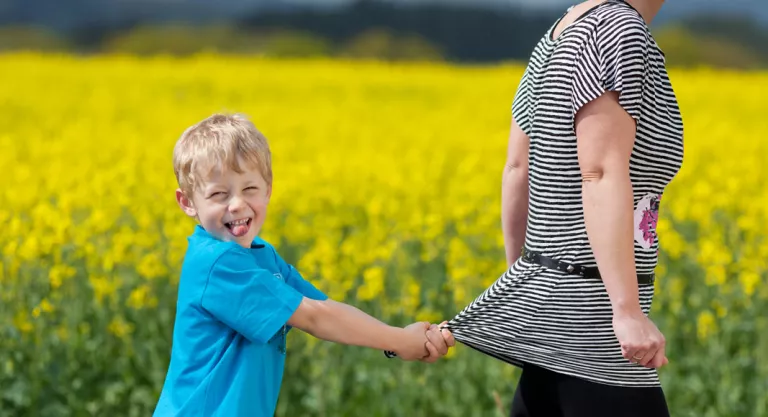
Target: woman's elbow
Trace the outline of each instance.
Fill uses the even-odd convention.
[[[604,171],[598,168],[594,168],[596,169],[582,170],[581,174],[581,178],[583,183],[592,183],[600,181],[604,175]]]
[[[528,172],[528,164],[517,161],[508,161],[504,166],[502,179],[504,184],[515,185],[523,183],[527,184]]]

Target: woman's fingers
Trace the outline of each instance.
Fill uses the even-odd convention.
[[[652,339],[640,344],[627,343],[622,348],[623,356],[630,361],[645,367],[654,368],[658,368],[666,364],[665,347],[665,342],[662,336],[649,338]]]
[[[623,357],[629,361],[645,367],[659,367],[663,366],[666,357],[664,351],[666,341],[664,336],[647,316],[640,314],[628,314],[614,317],[614,329],[621,345],[622,353]]]
[[[652,357],[648,364],[648,367],[657,369],[660,368],[668,363],[668,360],[666,356],[664,347],[661,347],[656,353],[653,358]]]
[[[633,344],[629,343],[623,346],[622,345],[622,350],[624,358],[632,362],[638,362],[637,356],[640,351],[639,347]]]
[[[642,355],[639,353],[635,355],[636,360],[637,363],[642,366],[647,367],[651,361],[655,358],[656,355],[659,350],[658,348],[651,348]]]

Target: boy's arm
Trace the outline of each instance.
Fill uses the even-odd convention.
[[[387,325],[353,307],[330,300],[321,301],[308,298],[266,270],[259,268],[251,255],[232,248],[220,256],[212,268],[201,295],[201,307],[215,318],[253,342],[266,343],[286,324],[299,328],[317,337],[328,341],[395,351],[405,360],[423,359],[428,356],[426,334],[430,323],[415,323],[403,329]]]
[[[287,323],[320,339],[344,344],[393,351],[404,360],[416,360],[428,357],[430,353],[427,349],[427,338],[426,334],[430,327],[429,322],[418,322],[403,328],[393,327],[378,320],[352,306],[331,300],[320,301],[304,298]]]
[[[286,283],[304,295],[304,299],[299,308],[303,310],[307,310],[308,316],[304,317],[304,311],[297,311],[289,322],[289,326],[299,328],[321,339],[352,345],[380,348],[381,343],[390,343],[399,339],[387,336],[390,331],[400,332],[404,330],[411,331],[410,326],[405,329],[388,326],[373,318],[354,307],[345,304],[332,301],[326,304],[315,305],[309,301],[316,300],[323,301],[329,298],[310,282],[304,279],[294,267],[283,260],[281,256],[272,248],[280,273],[285,277]],[[317,316],[317,312],[312,310],[330,310],[349,311],[349,315],[329,313],[332,322],[338,316],[346,317],[353,322],[357,319],[367,322],[356,325],[360,327],[373,330],[370,336],[365,331],[357,330],[345,333],[343,324],[331,324],[331,328],[327,329],[322,325],[307,323],[302,324],[305,328],[293,324]],[[436,328],[427,331],[429,323],[416,323],[412,325],[415,329],[421,329],[420,334],[417,330],[414,334],[423,336],[426,331],[426,348],[429,353],[429,358],[424,362],[434,362],[438,357],[446,354],[449,347],[453,346],[452,337],[449,341],[440,335],[440,330]],[[384,350],[397,351],[406,349],[404,346],[396,349],[390,349],[384,348]],[[377,328],[382,325],[387,327],[381,331]],[[408,360],[412,358],[406,353],[404,359]],[[412,359],[419,359],[423,356]]]

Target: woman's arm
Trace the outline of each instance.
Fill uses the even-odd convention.
[[[659,367],[665,363],[664,338],[653,323],[643,314],[640,306],[634,252],[633,213],[634,205],[629,163],[636,132],[635,120],[620,106],[617,93],[610,92],[587,104],[577,113],[575,122],[579,162],[582,174],[583,209],[588,238],[613,308],[614,329],[621,344],[625,357],[646,366]]]
[[[505,247],[506,258],[508,266],[512,265],[521,254],[525,239],[529,198],[528,175],[529,139],[513,118],[509,136],[506,162],[503,170],[501,200],[501,221]]]

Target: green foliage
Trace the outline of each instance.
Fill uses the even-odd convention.
[[[331,55],[332,49],[331,43],[327,40],[309,33],[285,31],[279,31],[269,34],[262,49],[262,53],[268,57],[283,58],[302,58],[325,57]]]
[[[718,68],[741,69],[755,69],[766,65],[768,57],[761,56],[757,51],[725,37],[716,37],[711,35],[699,34],[680,26],[672,26],[653,32],[657,42],[665,53],[668,67],[688,67],[705,66]]]
[[[105,40],[102,51],[110,53],[120,53],[140,55],[154,55],[158,54],[181,55],[188,55],[203,52],[238,53],[252,53],[260,50],[266,41],[264,37],[239,31],[229,26],[221,25],[207,26],[163,25],[161,26],[141,26],[127,32],[114,35]]]
[[[383,29],[370,29],[349,40],[341,49],[340,55],[346,57],[368,59],[378,59],[391,61],[408,60],[421,60],[438,61],[443,59],[439,48],[418,35],[398,35]]]
[[[8,26],[4,27],[0,27],[0,51],[31,51],[54,52],[63,52],[71,49],[71,45],[66,38],[44,28],[36,27],[14,26]]]
[[[246,29],[226,23],[203,25],[171,24],[139,26],[127,31],[108,34],[101,42],[96,52],[138,55],[168,55],[181,56],[205,53],[239,54],[289,58],[341,57],[355,59],[394,61],[443,61],[451,45],[435,43],[418,34],[399,32],[391,29],[374,27],[347,38],[331,40],[313,32],[276,28]],[[717,17],[701,18],[653,29],[654,36],[666,55],[667,63],[669,67],[705,67],[750,70],[768,66],[768,32],[750,22]],[[65,35],[37,27],[1,27],[0,32],[0,51],[32,50],[62,52],[75,50],[79,47]]]

